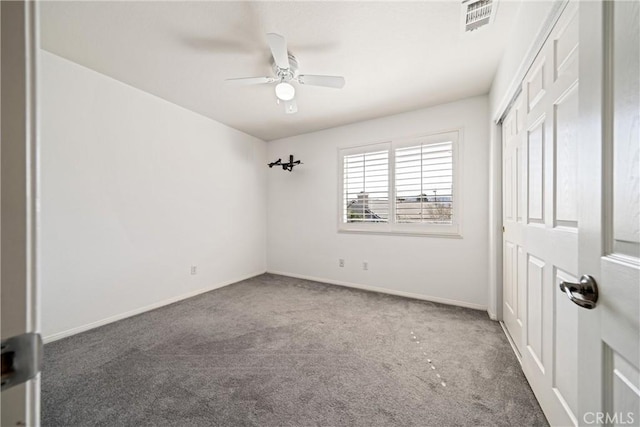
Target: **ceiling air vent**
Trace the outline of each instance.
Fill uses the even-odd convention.
[[[462,2],[463,24],[463,29],[464,33],[473,31],[490,23],[491,23],[494,17],[497,6],[495,1],[491,0],[465,0]]]

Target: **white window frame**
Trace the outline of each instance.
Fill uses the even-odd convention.
[[[348,233],[365,233],[380,234],[413,235],[460,238],[462,237],[462,220],[461,216],[462,208],[462,129],[457,129],[434,133],[353,147],[338,147],[338,231]],[[451,224],[403,223],[396,223],[396,217],[395,154],[396,149],[438,142],[452,141],[453,208]],[[344,208],[344,157],[352,155],[385,150],[389,150],[389,221],[385,223],[349,223],[342,221],[345,216]]]

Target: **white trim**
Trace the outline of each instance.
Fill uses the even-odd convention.
[[[463,237],[461,231],[454,231],[450,233],[441,230],[433,231],[423,230],[425,231],[406,231],[394,229],[382,230],[360,229],[353,227],[355,228],[349,228],[339,229],[338,233],[354,234],[387,235],[413,237],[434,237],[441,238],[462,239]],[[420,225],[419,224],[415,224],[416,228]]]
[[[488,307],[481,305],[462,301],[430,296],[426,295],[377,287],[368,285],[311,276],[279,271],[268,270],[267,273],[277,275],[313,281],[325,283],[351,288],[374,292],[405,297],[420,300],[434,302],[449,305],[463,307],[477,310],[486,311]]]
[[[502,243],[503,237],[502,227],[503,223],[502,214],[502,137],[501,126],[494,123],[490,123],[491,128],[490,132],[491,138],[490,144],[489,165],[489,202],[488,209],[489,213],[488,226],[489,237],[488,272],[488,306],[495,315],[497,320],[502,320],[502,299],[503,247]]]
[[[217,289],[245,280],[258,276],[265,273],[265,270],[222,282],[184,294],[176,296],[142,307],[123,313],[119,314],[103,319],[48,336],[43,338],[43,342],[47,343],[55,341],[111,323],[152,310],[186,299]]]
[[[496,313],[495,313],[489,308],[487,308],[487,313],[490,319],[496,321],[500,320],[497,317]]]
[[[391,141],[383,141],[369,144],[365,144],[356,146],[350,146],[343,148],[338,148],[338,152],[339,158],[345,156],[362,154],[375,153],[386,151],[389,151],[391,148]]]
[[[25,88],[27,97],[26,104],[27,148],[27,172],[26,177],[27,193],[27,273],[28,277],[26,282],[28,303],[27,312],[28,331],[41,332],[41,297],[40,264],[40,133],[40,92],[39,88],[40,70],[39,56],[40,46],[40,7],[39,2],[25,1],[25,8],[26,15],[25,24],[25,39],[26,83]],[[41,425],[41,388],[40,373],[36,378],[26,383],[26,425]]]

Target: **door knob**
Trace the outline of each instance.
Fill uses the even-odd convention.
[[[581,307],[588,309],[592,309],[596,307],[598,296],[598,289],[597,284],[594,278],[588,275],[583,275],[580,279],[579,283],[566,282],[562,281],[559,286],[561,291],[562,291],[567,295],[570,300]]]

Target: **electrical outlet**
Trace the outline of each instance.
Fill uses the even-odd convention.
[[[191,275],[196,275],[197,273],[197,266],[193,265],[192,264],[190,271]]]
[[[366,261],[364,261],[362,265],[364,271],[365,269],[365,271],[368,270],[368,262]]]
[[[339,267],[344,267],[345,263],[344,259],[339,259]]]

